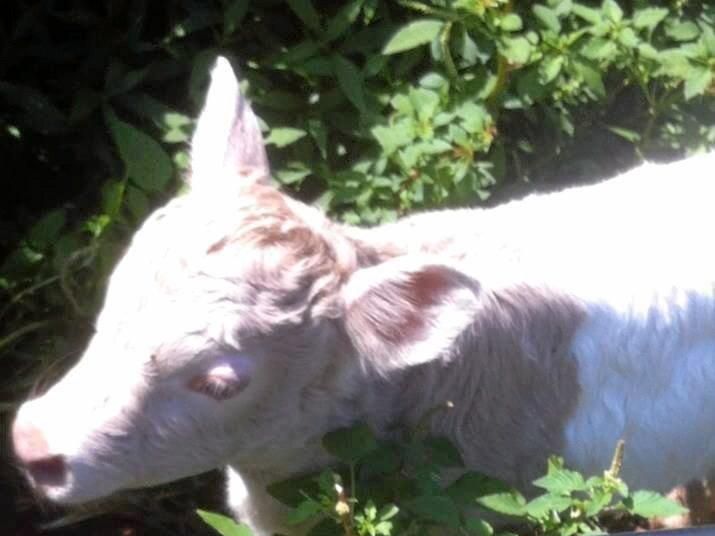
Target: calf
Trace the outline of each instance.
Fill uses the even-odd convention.
[[[36,489],[54,502],[72,504],[105,496],[117,490],[157,484],[228,464],[232,504],[238,516],[262,534],[281,529],[281,512],[264,491],[264,484],[331,463],[319,440],[325,432],[362,419],[383,435],[395,423],[410,425],[449,398],[455,409],[432,419],[432,431],[452,439],[469,466],[522,487],[541,472],[548,454],[559,453],[576,469],[592,474],[606,468],[618,438],[628,443],[623,475],[633,486],[665,490],[715,468],[715,265],[714,154],[667,165],[645,165],[603,184],[530,198],[488,210],[459,210],[422,214],[371,230],[338,225],[313,208],[287,198],[268,184],[269,168],[257,122],[226,60],[219,58],[194,138],[189,192],[156,211],[142,226],[111,278],[97,330],[80,362],[53,389],[20,407],[13,429],[14,451]]]

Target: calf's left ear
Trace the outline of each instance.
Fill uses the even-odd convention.
[[[452,267],[425,259],[404,257],[390,260],[373,267],[361,269],[353,274],[343,290],[344,316],[345,329],[353,344],[368,365],[383,373],[393,369],[415,365],[448,356],[458,339],[473,322],[480,304],[478,283],[472,278]]]
[[[238,81],[228,60],[219,56],[211,72],[210,83],[203,109],[198,120],[192,141],[190,183],[192,190],[212,190],[221,189],[223,181],[240,180],[265,180],[269,175],[269,165],[258,121],[249,103],[239,89]]]

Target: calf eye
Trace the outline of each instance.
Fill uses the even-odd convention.
[[[190,390],[210,397],[218,401],[223,401],[231,398],[235,396],[244,388],[246,383],[237,378],[229,378],[224,376],[211,374],[194,376],[188,383],[187,386]]]

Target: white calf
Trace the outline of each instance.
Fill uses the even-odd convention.
[[[394,423],[413,424],[431,408],[451,399],[454,410],[433,419],[432,430],[453,440],[469,466],[521,486],[539,474],[549,453],[560,453],[580,471],[597,472],[605,467],[619,437],[628,443],[623,475],[634,486],[664,490],[715,468],[715,187],[715,154],[666,165],[645,165],[606,183],[527,199],[489,210],[431,212],[371,230],[340,226],[312,208],[285,197],[267,183],[269,171],[259,128],[226,60],[219,59],[194,139],[190,192],[155,212],[140,229],[113,275],[95,335],[77,366],[45,395],[22,405],[13,428],[15,452],[38,491],[61,504],[86,501],[123,489],[157,484],[226,464],[232,469],[234,505],[239,516],[262,533],[281,527],[281,513],[264,493],[263,484],[331,463],[319,442],[323,433],[361,419],[382,434]]]

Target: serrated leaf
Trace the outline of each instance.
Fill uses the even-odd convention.
[[[438,36],[444,25],[442,21],[434,19],[423,19],[409,23],[398,30],[388,41],[383,48],[382,53],[387,55],[402,52],[429,43]]]
[[[635,11],[633,18],[633,23],[636,28],[652,30],[665,19],[669,12],[668,9],[662,8],[643,8]]]
[[[341,89],[350,101],[359,111],[366,112],[366,107],[364,89],[364,83],[361,72],[351,61],[340,55],[334,54],[331,58],[334,73]]]
[[[713,71],[708,67],[699,67],[693,69],[686,79],[684,89],[685,98],[690,99],[698,95],[704,94],[706,90],[710,87],[713,82]]]
[[[661,495],[653,491],[642,490],[634,493],[629,497],[630,501],[630,510],[637,515],[647,518],[657,517],[665,517],[687,513],[688,510],[676,502]]]
[[[558,33],[561,31],[561,24],[555,11],[541,4],[536,4],[532,6],[532,11],[541,24],[553,32]]]
[[[119,119],[109,107],[105,111],[105,115],[109,129],[120,156],[125,166],[127,175],[135,184],[148,191],[160,191],[164,189],[172,178],[174,169],[171,159],[157,141],[132,125]]]
[[[617,47],[613,41],[603,38],[597,37],[590,40],[582,49],[582,54],[588,58],[598,60],[608,58],[615,54]]]
[[[320,17],[319,13],[315,9],[311,1],[312,0],[286,0],[290,8],[301,20],[306,26],[315,32],[320,32],[321,28]]]
[[[237,523],[227,516],[201,510],[196,510],[197,514],[201,517],[203,521],[214,529],[222,536],[253,536],[253,533],[247,525]]]
[[[561,512],[567,509],[571,506],[572,498],[563,496],[550,494],[544,494],[527,503],[526,508],[526,512],[528,515],[538,519],[547,517],[551,511]]]
[[[506,515],[521,517],[526,513],[526,501],[521,494],[514,490],[504,492],[496,493],[483,496],[477,499],[478,504],[490,510]]]
[[[372,432],[368,426],[364,424],[359,424],[352,427],[338,429],[325,435],[322,441],[323,446],[327,452],[344,462],[351,463],[355,462],[362,458],[377,448],[378,444]]]
[[[454,503],[448,497],[430,495],[426,495],[410,500],[405,503],[405,507],[417,516],[428,521],[454,528],[457,528],[460,524],[460,518],[459,511]]]
[[[602,12],[607,18],[613,22],[620,22],[623,17],[623,10],[615,0],[604,0],[602,7]]]
[[[565,468],[562,459],[557,457],[551,457],[548,461],[547,475],[535,480],[533,484],[554,494],[568,495],[572,492],[585,490],[587,487],[583,477],[580,473]]]
[[[306,133],[304,130],[291,127],[275,127],[270,130],[270,134],[266,137],[265,142],[266,145],[274,145],[277,147],[281,148],[291,144],[304,137]]]
[[[399,148],[412,142],[416,135],[412,119],[405,119],[392,125],[386,126],[379,125],[372,128],[370,133],[375,137],[385,153],[389,155]]]

